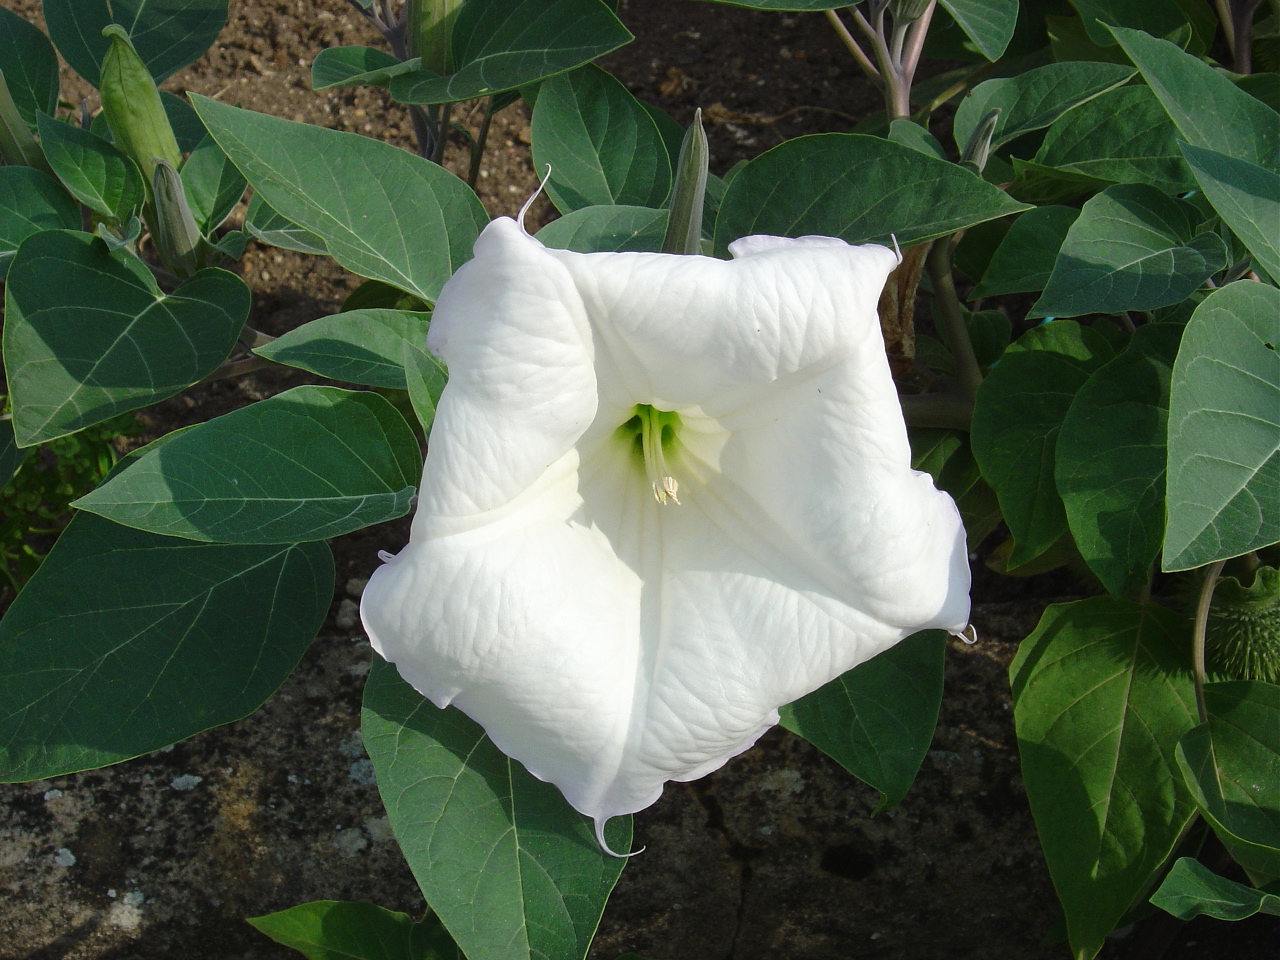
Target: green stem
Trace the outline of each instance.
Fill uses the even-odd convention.
[[[973,403],[967,398],[943,393],[920,395],[901,395],[899,398],[906,424],[914,428],[950,428],[967,431],[971,429],[973,410]]]
[[[880,72],[867,56],[855,38],[843,23],[836,11],[834,9],[824,11],[825,16],[837,34],[866,76],[873,81],[879,81],[881,77]]]
[[[437,138],[433,155],[431,159],[438,165],[443,165],[452,108],[452,103],[445,103],[440,107],[439,118],[436,132]]]
[[[952,357],[961,386],[971,400],[976,399],[978,389],[982,381],[982,374],[970,340],[962,306],[956,292],[952,276],[950,259],[951,247],[950,238],[940,238],[933,243],[926,258],[926,266],[931,280],[941,322],[941,329]]]
[[[1208,566],[1201,588],[1197,605],[1193,627],[1193,638],[1192,663],[1197,707],[1200,723],[1207,722],[1207,711],[1204,696],[1204,685],[1206,681],[1205,655],[1207,623],[1213,593],[1226,560],[1222,559]]]
[[[473,144],[467,181],[472,190],[475,192],[492,120],[494,115],[493,106],[493,99],[491,96],[475,140]]]

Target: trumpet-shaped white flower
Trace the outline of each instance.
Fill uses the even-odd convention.
[[[700,778],[747,748],[778,719],[777,710],[922,628],[960,630],[967,624],[969,575],[963,530],[954,502],[911,466],[908,444],[876,317],[876,299],[897,258],[889,249],[826,238],[747,237],[731,245],[734,260],[637,253],[580,254],[546,248],[509,218],[492,221],[438,300],[427,343],[451,371],[434,422],[410,544],[375,573],[363,597],[362,616],[373,645],[413,687],[441,707],[452,703],[481,724],[497,746],[597,821],[640,810],[656,801],[666,781]]]

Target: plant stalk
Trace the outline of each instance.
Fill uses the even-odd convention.
[[[837,34],[866,76],[873,81],[878,81],[882,78],[880,72],[867,56],[855,38],[842,21],[836,11],[834,9],[824,11],[825,16]]]
[[[913,428],[951,428],[968,432],[971,428],[973,405],[969,399],[952,394],[940,393],[920,395],[899,395],[905,423]]]
[[[475,140],[472,146],[470,164],[467,181],[472,190],[475,191],[486,146],[492,120],[495,114],[493,107],[494,98],[490,97]]]
[[[1201,723],[1207,722],[1207,711],[1204,696],[1204,685],[1206,681],[1205,655],[1207,622],[1214,590],[1226,561],[1224,558],[1208,566],[1201,588],[1197,605],[1193,627],[1192,667],[1198,716]]]
[[[958,379],[968,398],[974,401],[983,378],[970,340],[962,306],[956,292],[951,270],[951,238],[941,238],[933,242],[926,259],[926,265],[932,284],[944,337],[954,362]]]

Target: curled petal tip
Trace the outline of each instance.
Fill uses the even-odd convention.
[[[975,645],[978,641],[978,637],[975,626],[968,624],[957,633],[952,634],[967,645]]]
[[[546,173],[540,182],[538,188],[534,192],[525,202],[520,209],[517,217],[517,221],[522,232],[527,236],[531,236],[528,232],[525,226],[525,216],[528,210],[536,199],[544,190],[552,174],[552,167],[549,163],[546,169]]]
[[[594,819],[595,834],[598,842],[603,851],[610,856],[617,858],[626,859],[637,855],[644,852],[645,847],[626,853],[620,853],[616,852],[609,847],[604,836],[604,829],[609,817]]]

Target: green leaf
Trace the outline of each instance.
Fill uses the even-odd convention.
[[[937,486],[952,496],[960,512],[970,550],[975,550],[1003,519],[995,493],[983,478],[973,455],[968,437],[955,430],[925,428],[908,430],[913,453],[912,465],[914,469],[928,471],[933,477]]]
[[[8,484],[25,459],[27,451],[17,446],[11,419],[0,420],[0,490],[4,489]]]
[[[1195,187],[1195,179],[1183,160],[1177,144],[1177,131],[1158,99],[1148,86],[1132,85],[1108,91],[1062,117],[1050,127],[1035,158],[1037,164],[1105,181],[1120,183],[1145,183],[1167,193],[1182,193]]]
[[[244,229],[256,239],[270,246],[318,256],[327,256],[328,252],[324,240],[285,218],[264,202],[262,193],[255,193],[250,201],[245,217]]]
[[[391,145],[360,136],[276,118],[196,97],[196,110],[219,145],[269,205],[288,220],[322,238],[331,257],[360,276],[382,280],[432,302],[457,267],[471,257],[473,243],[489,217],[466,184],[444,168]]]
[[[1280,451],[1277,443],[1280,427],[1280,290],[1243,279],[1211,293],[1196,309],[1187,327],[1172,377],[1168,441],[1168,521],[1164,544],[1163,570],[1172,571],[1189,569],[1221,559],[1234,557],[1280,540]]]
[[[1179,3],[1168,0],[1070,0],[1079,12],[1085,28],[1093,42],[1104,46],[1113,44],[1112,34],[1116,31],[1109,31],[1107,25],[1138,28],[1129,32],[1143,31],[1154,36],[1167,36],[1188,25],[1188,20]]]
[[[946,635],[938,630],[918,632],[781,710],[782,725],[817,746],[853,774],[882,793],[876,813],[896,806],[909,789],[933,739],[942,697]]]
[[[1001,57],[1013,36],[1018,18],[1018,0],[939,0],[941,4],[953,18],[982,54],[991,62]]]
[[[385,86],[389,84],[391,77],[410,71],[418,65],[419,60],[401,61],[384,50],[362,46],[343,46],[319,51],[312,65],[312,87],[316,91],[342,86],[372,85]]]
[[[7,284],[3,347],[15,428],[20,446],[31,446],[171,396],[209,374],[229,355],[248,315],[252,295],[241,278],[220,269],[203,269],[165,296],[147,267],[127,251],[109,252],[104,243],[85,233],[56,230],[38,234],[24,242],[13,262]]]
[[[393,98],[401,103],[420,104],[455,102],[512,89],[576,68],[630,42],[634,37],[601,0],[469,0],[460,9],[453,30],[453,59],[458,69],[446,77],[422,69],[393,78],[389,87]]]
[[[1134,73],[1132,68],[1109,63],[1071,62],[1047,64],[1014,77],[987,80],[977,85],[960,103],[954,119],[954,134],[957,145],[963,149],[977,125],[991,109],[1001,110],[992,140],[992,148],[997,148],[1029,132],[1047,127],[1065,113],[1126,82]]]
[[[53,114],[56,110],[59,94],[58,64],[56,54],[50,41],[40,29],[19,15],[0,6],[0,70],[19,113],[29,126],[35,127],[38,112]]]
[[[80,212],[75,202],[57,181],[40,171],[29,167],[12,165],[0,167],[0,279],[4,278],[8,272],[18,247],[30,236],[45,231],[77,228],[81,223]]]
[[[593,205],[662,206],[671,190],[672,163],[659,130],[647,110],[620,82],[598,67],[591,64],[542,82],[530,121],[534,170],[552,170],[545,190],[562,213]]]
[[[1165,40],[1157,39],[1139,31],[1117,27],[1111,29],[1121,46],[1137,66],[1186,141],[1195,147],[1225,154],[1280,174],[1280,114],[1239,88],[1224,74]]]
[[[1173,769],[1175,744],[1195,723],[1194,690],[1182,653],[1186,624],[1177,613],[1152,604],[1139,605],[1106,597],[1048,606],[1036,630],[1022,642],[1010,669],[1021,766],[1029,801],[1054,885],[1064,909],[1071,948],[1079,959],[1094,956],[1113,927],[1141,895],[1172,850],[1195,808]]]
[[[405,420],[378,394],[304,385],[199,425],[139,459],[127,469],[74,503],[77,507],[125,525],[158,534],[221,543],[288,543],[330,538],[409,513],[421,462],[419,448]]]
[[[105,140],[72,124],[60,122],[42,111],[37,120],[41,143],[45,156],[54,172],[75,198],[98,214],[122,223],[145,199],[143,180],[134,162]],[[79,226],[78,222],[64,224],[68,227]]]
[[[554,786],[538,780],[492,745],[480,727],[455,708],[439,710],[416,693],[387,662],[375,658],[365,689],[362,730],[392,828],[424,895],[468,960],[512,960],[535,957],[574,960],[585,956],[606,901],[626,861],[606,854],[596,842],[590,820],[573,810]],[[631,820],[615,818],[604,831],[611,848],[625,851],[631,843]]]
[[[1204,690],[1208,721],[1187,733],[1178,744],[1177,763],[1203,815],[1235,859],[1258,886],[1280,879],[1280,686],[1260,681],[1230,681],[1206,684]]]
[[[1080,210],[1060,205],[1048,205],[1029,210],[1016,220],[993,254],[984,274],[971,295],[975,298],[1043,290],[1049,279],[1060,249],[1069,229],[1079,216]]]
[[[264,346],[256,348],[254,352],[273,361],[301,368],[331,379],[370,386],[406,389],[405,373],[402,363],[402,344],[407,340],[424,344],[431,314],[388,309],[362,309],[319,318],[289,332]]]
[[[102,35],[102,29],[110,23],[120,24],[128,33],[133,45],[156,81],[160,83],[178,70],[193,63],[213,42],[227,20],[228,0],[112,0],[108,3],[94,0],[44,0],[43,9],[50,37],[68,64],[95,87],[99,84],[100,66],[109,43]]]
[[[1175,324],[1148,324],[1138,329],[1124,352],[1094,372],[1078,391],[1066,415],[1056,448],[1056,482],[1065,506],[1069,527],[1082,557],[1109,592],[1116,596],[1130,594],[1147,584],[1164,537],[1166,442],[1170,378],[1183,328]]]
[[[1273,278],[1280,277],[1280,174],[1255,164],[1220,153],[1181,143],[1181,150],[1197,181],[1215,210],[1246,246],[1261,268]]]
[[[728,186],[716,223],[715,248],[719,256],[727,255],[728,243],[740,237],[756,234],[795,237],[812,234],[838,237],[851,243],[874,242],[890,244],[894,235],[901,247],[943,236],[972,225],[1028,209],[969,171],[890,141],[865,135],[836,133],[805,136],[788,141],[745,164]]]
[[[1185,922],[1201,915],[1232,921],[1245,919],[1258,913],[1280,916],[1280,895],[1269,893],[1220,877],[1191,857],[1183,857],[1178,859],[1158,889],[1150,899],[1152,904]]]
[[[244,718],[266,700],[293,670],[324,620],[333,593],[333,559],[325,543],[277,546],[212,546],[140,532],[91,515],[75,516],[0,624],[0,782],[29,781],[117,763],[160,748],[215,726]]]
[[[579,209],[557,219],[538,231],[536,238],[546,246],[585,253],[629,251],[642,252],[658,252],[664,239],[667,223],[667,212],[663,210],[630,206],[593,206]]]
[[[437,405],[448,377],[444,363],[425,352],[414,341],[407,339],[402,342],[402,363],[411,405],[425,435],[430,435]]]
[[[1043,294],[1029,313],[1030,317],[1075,316],[1091,313],[1119,313],[1130,310],[1149,310],[1181,302],[1227,264],[1227,249],[1217,233],[1196,233],[1199,218],[1193,206],[1143,184],[1122,184],[1109,187],[1085,203],[1080,215],[1068,231]]]
[[[1030,330],[1011,345],[981,385],[976,400],[971,437],[973,453],[985,479],[995,489],[1005,519],[1017,544],[1009,559],[1009,567],[1019,567],[1044,552],[1067,530],[1066,514],[1054,480],[1056,446],[1061,426],[1077,391],[1110,356],[1111,350],[1101,335],[1072,321],[1053,321]]]
[[[226,220],[243,196],[247,185],[244,178],[211,137],[207,135],[182,165],[181,177],[185,194],[196,224],[206,237]]]
[[[323,900],[303,904],[272,914],[246,919],[252,926],[275,941],[300,952],[311,960],[465,960],[437,918],[432,914],[416,925],[407,914],[388,910],[370,903]]]
[[[896,119],[891,122],[888,137],[892,141],[938,159],[947,160],[945,150],[935,137],[923,126],[911,120],[903,119]]]

